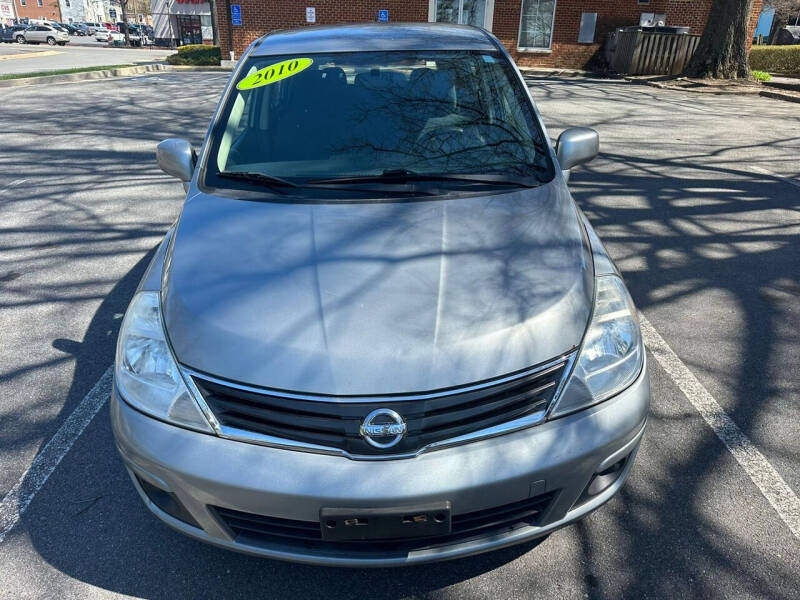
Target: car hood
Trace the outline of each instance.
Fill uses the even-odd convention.
[[[539,364],[578,346],[590,318],[593,288],[591,256],[575,206],[559,179],[548,185],[508,193],[413,202],[335,203],[280,203],[237,200],[199,193],[187,199],[167,258],[162,301],[166,328],[178,361],[191,368],[237,382],[299,392],[342,395],[405,393],[439,389],[484,380]]]

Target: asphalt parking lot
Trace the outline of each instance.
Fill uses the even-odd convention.
[[[186,137],[199,145],[227,73],[175,73],[4,90],[0,118],[4,126],[0,163],[0,499],[0,598],[222,597],[329,598],[797,598],[800,587],[800,405],[800,127],[799,105],[758,97],[720,96],[655,89],[611,80],[530,78],[531,89],[553,137],[570,124],[595,127],[601,135],[601,157],[573,173],[570,188],[617,262],[647,323],[653,399],[650,422],[631,478],[618,497],[580,523],[537,543],[437,565],[391,570],[343,570],[300,566],[238,555],[189,540],[160,524],[141,504],[117,456],[109,427],[106,377],[122,315],[156,245],[181,208],[181,186],[157,170],[154,145],[165,137]],[[90,398],[99,411],[82,432],[73,419]]]
[[[0,44],[0,75],[39,72],[80,67],[90,67],[163,61],[167,55],[174,53],[174,50],[159,48],[112,48],[104,44],[73,36],[70,45],[50,47],[45,44]]]

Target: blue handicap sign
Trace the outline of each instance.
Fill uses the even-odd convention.
[[[382,9],[378,11],[378,21],[381,22],[388,22],[389,20],[389,11],[386,9]]]
[[[231,9],[232,25],[241,26],[242,24],[242,18],[241,5],[232,4]]]

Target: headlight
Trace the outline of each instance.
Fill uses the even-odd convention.
[[[596,404],[623,390],[635,380],[642,368],[643,351],[640,331],[633,302],[621,278],[611,275],[598,277],[595,281],[595,305],[591,323],[584,339],[573,373],[551,416],[558,416]]]
[[[117,389],[124,400],[139,410],[156,418],[196,430],[214,433],[183,379],[167,343],[162,324],[158,292],[140,292],[134,297],[124,317],[117,344],[115,367],[115,381]]]

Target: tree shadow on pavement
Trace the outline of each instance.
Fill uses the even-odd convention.
[[[768,544],[787,535],[780,521],[763,519],[772,509],[733,462],[729,454],[651,360],[660,393],[631,479],[620,495],[581,524],[559,532],[545,541],[436,565],[387,570],[317,568],[235,554],[196,542],[171,531],[149,514],[137,496],[116,453],[104,408],[37,496],[11,538],[28,537],[40,557],[67,576],[113,592],[145,597],[262,597],[391,598],[443,596],[472,597],[708,597],[712,595],[790,597],[798,581],[798,557],[774,558]],[[797,316],[786,307],[800,283],[797,211],[800,198],[786,182],[726,165],[695,164],[694,160],[631,157],[628,153],[610,152],[590,168],[573,174],[572,192],[615,256],[639,306],[670,341],[677,340],[682,358],[711,389],[745,433],[758,440],[762,421],[776,418],[765,409],[797,391],[796,377],[776,369],[798,368]],[[98,352],[111,361],[118,319],[146,263],[146,257],[116,285],[95,315],[80,345],[71,340],[53,343],[77,356],[76,372],[99,376]],[[706,360],[715,344],[722,346],[725,361]],[[99,499],[86,510],[71,503],[88,495]],[[687,331],[698,337],[684,340]]]

